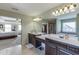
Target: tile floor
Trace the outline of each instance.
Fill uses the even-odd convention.
[[[40,51],[39,49],[32,47],[34,48],[26,48],[25,46],[18,45],[10,47],[0,50],[0,55],[44,55],[44,51]]]
[[[18,37],[10,39],[8,39],[0,40],[0,50],[3,49],[17,45],[21,44],[21,35],[18,35]]]
[[[0,55],[21,55],[21,45],[16,45],[18,46],[14,46],[10,47],[0,50]]]
[[[44,51],[42,49],[42,51],[38,49],[33,47],[34,48],[28,48],[25,46],[21,46],[21,36],[19,36],[16,38],[4,40],[0,40],[0,55],[44,55]]]
[[[18,35],[18,37],[15,38],[11,38],[11,39],[4,39],[4,40],[0,40],[0,55],[10,55],[10,54],[15,54],[17,52],[17,54],[22,54],[20,53],[21,47],[19,46],[16,46],[21,44],[21,35]],[[18,51],[15,50],[18,50]],[[15,48],[16,48],[16,49]],[[18,52],[19,51],[19,52]]]
[[[24,46],[22,46],[22,55],[44,55],[45,53],[45,51],[44,50],[40,50],[37,48],[33,48],[35,47],[31,48],[27,48]]]

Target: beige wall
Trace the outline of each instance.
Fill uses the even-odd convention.
[[[33,30],[33,21],[31,16],[23,15],[16,13],[8,11],[2,10],[0,10],[0,16],[6,16],[10,17],[21,18],[22,20],[22,43],[23,45],[29,42],[28,41],[27,33]]]

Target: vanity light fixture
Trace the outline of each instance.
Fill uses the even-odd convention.
[[[66,5],[62,8],[56,10],[51,13],[55,16],[58,16],[66,13],[73,12],[74,12],[77,6],[76,4],[69,4],[71,5]]]
[[[33,19],[33,21],[36,21],[37,22],[42,20],[42,18],[40,17],[38,18]]]

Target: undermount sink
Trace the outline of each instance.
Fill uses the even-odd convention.
[[[59,35],[59,38],[64,38],[64,35]]]

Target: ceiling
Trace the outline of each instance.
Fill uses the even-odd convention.
[[[16,23],[17,24],[21,24],[21,19],[12,18],[12,17],[0,16],[0,23],[6,23],[6,24],[10,23],[15,24]]]
[[[61,3],[0,3],[0,9],[6,10],[19,13],[20,14],[22,14],[31,16],[35,16],[39,15],[44,12],[48,10],[57,6],[61,5]]]

